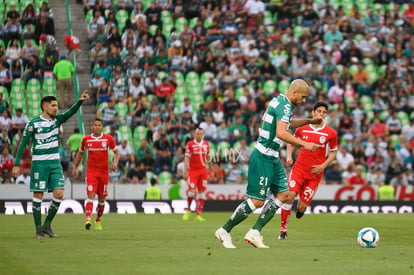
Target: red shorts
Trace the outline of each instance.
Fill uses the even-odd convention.
[[[306,172],[299,168],[293,167],[290,176],[289,181],[289,190],[296,192],[299,196],[301,201],[308,205],[310,204],[316,192],[323,175],[323,172],[317,175],[311,174],[310,172]]]
[[[87,194],[98,194],[98,196],[102,197],[106,197],[108,194],[108,188],[109,176],[108,174],[104,174],[88,173],[90,174],[87,174],[85,181],[86,179]]]
[[[188,184],[188,188],[189,190],[193,190],[197,189],[200,192],[206,191],[207,189],[207,178],[208,174],[207,171],[202,170],[200,171],[189,171],[187,183]]]

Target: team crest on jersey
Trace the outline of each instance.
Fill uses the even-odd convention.
[[[106,143],[104,140],[102,143],[102,147],[105,148],[107,144]]]
[[[33,126],[29,126],[28,129],[28,131],[33,132]]]
[[[325,136],[321,136],[319,140],[321,144],[324,144],[326,140],[326,137]]]
[[[93,186],[92,185],[88,185],[88,187],[87,185],[88,191],[92,191],[93,190]]]
[[[289,183],[289,185],[291,188],[295,187],[296,183],[295,180],[291,180]]]

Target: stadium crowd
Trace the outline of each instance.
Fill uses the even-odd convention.
[[[311,83],[311,93],[305,105],[295,110],[294,118],[309,117],[313,103],[319,100],[329,102],[331,108],[326,123],[338,132],[340,146],[336,162],[326,170],[324,180],[326,184],[365,184],[380,185],[387,182],[393,185],[414,184],[412,166],[414,159],[414,35],[413,30],[414,6],[411,1],[318,0],[313,1],[209,0],[83,0],[90,51],[91,71],[90,90],[97,108],[97,115],[102,117],[108,133],[114,136],[119,146],[121,157],[119,169],[109,175],[113,183],[147,183],[156,175],[160,184],[173,183],[182,178],[185,143],[191,138],[195,127],[204,128],[205,140],[210,142],[212,164],[208,180],[209,184],[241,184],[246,182],[248,161],[258,134],[259,124],[269,99],[285,92],[291,80],[302,78]],[[13,59],[3,58],[0,69],[0,83],[10,90],[11,78],[5,81],[3,71],[13,72]],[[14,40],[3,31],[3,40]],[[3,55],[7,56],[8,47],[3,47]],[[22,66],[27,66],[22,55]]]

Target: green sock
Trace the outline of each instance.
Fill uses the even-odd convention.
[[[229,232],[237,225],[247,218],[249,214],[253,212],[255,209],[254,205],[251,202],[249,206],[250,199],[244,201],[237,207],[232,215],[228,221],[224,224],[223,228],[228,232]]]
[[[38,232],[42,230],[41,221],[41,205],[42,201],[41,199],[33,198],[32,205],[32,210],[36,232]]]
[[[53,198],[50,204],[49,211],[48,209],[48,214],[46,218],[43,226],[46,227],[50,227],[51,223],[55,216],[59,208],[61,201],[62,200],[58,200],[54,198]]]
[[[264,226],[271,220],[279,207],[281,207],[277,205],[282,205],[282,203],[281,202],[277,200],[276,202],[272,200],[269,200],[265,205],[262,210],[256,222],[252,228],[261,231]]]

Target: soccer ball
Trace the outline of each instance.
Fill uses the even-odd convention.
[[[380,239],[380,238],[379,234],[377,230],[371,227],[365,227],[359,231],[357,238],[357,241],[360,246],[364,248],[375,248],[377,245]]]

